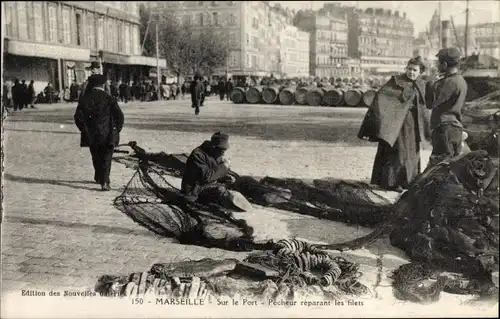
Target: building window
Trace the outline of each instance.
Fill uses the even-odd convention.
[[[27,2],[23,2],[19,1],[21,2],[17,2],[18,17],[19,37],[21,39],[28,39],[28,25],[27,14],[27,10],[26,6]]]
[[[257,61],[257,57],[256,55],[252,55],[252,66],[255,68],[259,67],[258,66]]]
[[[252,26],[254,29],[258,29],[258,19],[254,17],[252,19]]]
[[[231,25],[235,25],[236,23],[236,18],[235,14],[231,13],[229,17],[229,24]]]
[[[219,24],[219,16],[217,12],[214,12],[213,15],[213,20],[215,25],[218,26]]]
[[[116,35],[114,31],[115,22],[113,19],[109,18],[108,17],[107,24],[107,50],[111,51],[115,51],[114,44],[115,37]]]
[[[229,36],[229,42],[230,46],[235,47],[233,46],[237,46],[237,35],[234,33],[230,33]]]
[[[117,35],[118,35],[117,40],[118,44],[117,42],[118,47],[117,50],[119,52],[123,52],[124,50],[123,36],[124,34],[124,26],[122,21],[118,21],[117,26]]]
[[[204,17],[203,13],[199,13],[198,16],[198,18],[200,26],[204,26]]]
[[[34,2],[33,5],[33,9],[34,25],[35,41],[44,41],[43,14],[43,10],[42,3],[40,2]]]
[[[88,13],[86,17],[87,21],[87,43],[90,48],[94,48],[96,47],[95,38],[95,26],[94,15],[90,13]]]
[[[128,23],[124,23],[124,50],[125,54],[130,54],[130,45],[129,47],[130,39],[130,27]]]
[[[49,4],[48,10],[49,22],[49,41],[52,42],[58,42],[57,35],[57,6],[55,5]]]
[[[76,16],[76,44],[79,46],[83,45],[82,44],[82,18],[80,13],[77,13]]]
[[[238,52],[233,51],[230,53],[229,60],[229,66],[232,67],[237,67],[238,65]]]
[[[191,15],[189,14],[187,14],[183,16],[183,20],[185,21],[182,23],[188,26],[191,24]]]
[[[100,50],[104,49],[104,19],[101,15],[98,20],[98,34],[97,32],[98,40],[98,49]]]
[[[140,48],[139,27],[136,25],[134,25],[133,30],[133,38],[132,40],[134,51],[133,51],[135,55],[140,55]]]
[[[63,43],[68,44],[72,43],[71,42],[71,25],[70,12],[70,8],[66,6],[64,6],[62,14],[63,24]],[[77,41],[78,39],[78,33],[77,35]]]

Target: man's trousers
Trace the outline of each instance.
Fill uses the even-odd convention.
[[[102,185],[106,183],[110,184],[110,172],[113,153],[114,149],[112,145],[105,144],[103,145],[94,145],[90,146],[90,150],[95,173],[94,178],[96,182]]]
[[[458,126],[450,124],[443,124],[438,127],[434,129],[431,136],[433,149],[429,161],[428,167],[435,165],[442,161],[447,160],[456,156],[460,155],[462,150],[462,135],[463,129]]]

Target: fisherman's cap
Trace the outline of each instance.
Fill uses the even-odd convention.
[[[211,142],[213,145],[214,146],[225,150],[229,149],[229,145],[228,141],[229,137],[227,134],[221,133],[220,131],[215,133],[214,133],[211,138]]]
[[[445,48],[440,50],[436,57],[445,62],[458,62],[461,57],[461,53],[458,49],[451,47],[449,48]]]

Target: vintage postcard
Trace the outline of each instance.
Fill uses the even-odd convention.
[[[500,5],[499,1],[2,1],[2,127],[1,318],[139,318],[416,317],[497,317],[498,309],[499,221]]]

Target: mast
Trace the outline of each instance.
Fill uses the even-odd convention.
[[[469,0],[466,1],[467,6],[466,8],[465,30],[464,53],[466,58],[468,55],[468,32],[469,14]]]
[[[441,7],[441,1],[439,1],[438,8],[439,27],[438,42],[439,40],[438,46],[438,50],[440,50],[441,49],[443,44],[442,39],[442,28]],[[432,33],[432,30],[431,31]]]

